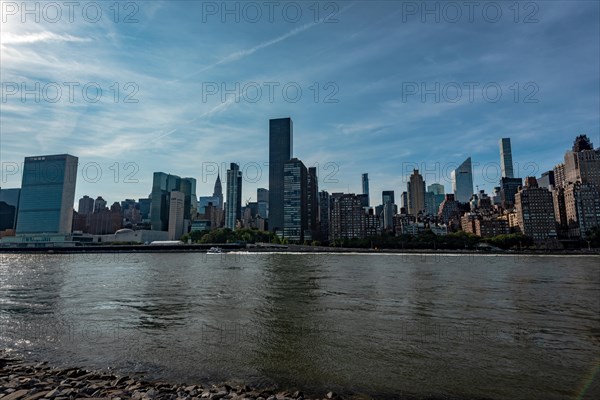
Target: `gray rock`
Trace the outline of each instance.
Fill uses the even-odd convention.
[[[44,397],[47,392],[48,391],[41,391],[34,394],[29,394],[26,398],[25,396],[24,400],[37,400]]]
[[[222,399],[223,398],[229,394],[227,391],[222,391],[215,393],[209,398],[216,400]]]
[[[47,398],[52,398],[57,397],[60,395],[61,391],[57,388],[48,392],[44,397]]]
[[[7,400],[15,400],[20,399],[25,396],[28,392],[28,390],[24,389],[20,390],[17,390],[13,392],[2,398],[2,399]]]

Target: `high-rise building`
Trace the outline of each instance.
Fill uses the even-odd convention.
[[[462,164],[451,173],[452,184],[455,200],[462,203],[468,203],[473,193],[473,181],[471,157],[468,157]]]
[[[23,168],[22,184],[20,194],[16,233],[53,233],[70,234],[72,229],[73,211],[77,173],[78,158],[67,154],[54,155],[26,157]]]
[[[213,205],[221,209],[222,210],[224,205],[223,202],[222,184],[221,183],[220,176],[218,175],[214,185],[213,196],[214,197],[218,198],[218,203]]]
[[[227,172],[226,212],[225,221],[225,227],[232,229],[236,229],[237,223],[242,217],[241,211],[242,203],[242,173],[239,168],[239,165],[235,163],[231,163],[230,168]]]
[[[557,237],[553,198],[551,193],[548,189],[537,186],[537,181],[535,177],[527,177],[525,187],[516,193],[515,198],[515,209],[517,216],[519,227],[524,236],[528,236],[536,240],[543,240]]]
[[[169,240],[179,240],[184,233],[185,205],[186,194],[179,191],[170,191],[169,208],[168,231]]]
[[[199,197],[198,208],[198,212],[203,215],[206,211],[206,207],[210,205],[214,207],[221,207],[220,200],[219,196],[201,196]]]
[[[394,204],[388,201],[383,204],[382,217],[381,219],[382,223],[382,229],[386,231],[392,231],[394,227],[394,215],[395,217],[394,208]]]
[[[499,142],[500,146],[501,168],[502,177],[507,178],[514,178],[513,165],[511,144],[510,138],[502,138]]]
[[[3,231],[7,229],[14,230],[16,227],[20,193],[20,189],[16,188],[12,189],[0,189],[0,231]]]
[[[600,149],[594,150],[587,136],[583,135],[576,138],[572,151],[566,151],[564,158],[565,184],[572,183],[591,183],[600,189]]]
[[[594,184],[577,182],[567,184],[564,189],[564,204],[566,217],[567,231],[569,237],[578,237],[585,240],[586,235],[590,228],[600,226],[600,190]]]
[[[268,218],[269,214],[269,193],[268,189],[262,188],[257,188],[258,215],[264,219]]]
[[[427,191],[425,195],[425,207],[427,215],[437,215],[438,213],[440,204],[442,203],[445,197],[445,190],[444,186],[438,183],[435,183],[427,186]]]
[[[565,191],[564,187],[560,186],[561,187],[556,187],[552,190],[554,210],[555,220],[556,220],[557,234],[560,237],[568,237],[568,224],[566,211],[565,196]]]
[[[316,167],[308,167],[307,184],[307,209],[308,229],[310,232],[311,239],[318,237],[318,232],[319,228],[318,221],[319,213],[318,180]],[[308,238],[304,239],[308,241]]]
[[[366,204],[363,204],[364,207],[368,207],[370,206],[369,189],[369,182],[368,173],[363,173],[362,176],[362,194],[367,196],[366,197]]]
[[[543,173],[542,173],[541,177],[537,179],[539,187],[543,187],[547,188],[554,187],[555,185],[554,174],[554,170],[550,170]]]
[[[181,178],[181,185],[180,189],[185,195],[184,218],[189,223],[195,216],[198,211],[198,198],[196,194],[196,179],[191,177]]]
[[[459,202],[455,200],[454,194],[446,194],[444,201],[440,205],[438,212],[438,216],[442,222],[447,224],[452,220],[457,220],[460,216],[460,206]]]
[[[381,235],[382,231],[382,224],[380,219],[374,212],[373,208],[369,208],[367,213],[364,214],[364,227],[363,229],[365,237],[372,237],[376,236]]]
[[[282,232],[283,228],[284,178],[284,164],[292,158],[293,138],[293,124],[291,118],[281,118],[279,119],[271,119],[269,122],[269,220],[268,222],[270,230],[276,232]]]
[[[403,213],[408,213],[408,206],[409,202],[408,197],[408,193],[409,192],[405,191],[401,193],[401,208],[403,209]]]
[[[412,215],[417,218],[419,214],[425,211],[425,183],[422,177],[417,169],[415,169],[410,177],[408,184],[407,182],[408,202],[408,213]]]
[[[515,196],[519,189],[522,185],[522,178],[514,178],[502,177],[500,184],[501,191],[500,189],[501,204],[503,208],[508,209],[514,206],[515,202]]]
[[[107,210],[108,209],[106,200],[104,200],[102,196],[98,196],[95,200],[94,202],[94,206],[93,211],[95,213],[99,212],[103,210]]]
[[[139,199],[138,200],[139,206],[140,216],[142,220],[149,220],[150,218],[151,204],[151,198],[141,198]]]
[[[155,172],[153,175],[153,184],[151,196],[151,226],[152,230],[164,231],[168,231],[169,226],[170,204],[170,193],[174,191],[180,191],[181,185],[181,179],[179,176],[167,174],[162,172]]]
[[[587,150],[593,150],[593,145],[587,136],[588,135],[578,135],[574,141],[574,143],[572,149],[573,152],[581,152]]]
[[[88,196],[89,195],[84,195],[83,197],[79,199],[78,204],[78,214],[83,215],[87,215],[91,214],[94,210],[94,199]]]
[[[555,186],[558,187],[562,187],[564,186],[566,182],[565,169],[565,165],[564,163],[560,163],[556,165],[555,166],[553,170],[554,172],[554,176]]]
[[[443,195],[445,194],[445,190],[444,185],[438,183],[434,183],[432,184],[427,186],[427,191],[430,192],[431,192],[436,195]]]
[[[389,202],[392,204],[395,204],[395,198],[394,191],[392,190],[390,191],[382,191],[382,204],[386,204],[384,203]]]
[[[328,192],[323,190],[324,191],[319,192],[319,240],[327,241],[329,237],[330,210],[331,202],[330,196]]]
[[[332,240],[340,239],[365,238],[365,213],[360,200],[355,194],[343,194],[333,197],[333,204],[331,209],[329,239]]]
[[[383,229],[392,229],[393,225],[393,217],[397,212],[397,206],[395,203],[395,194],[393,190],[386,191],[382,191],[382,203],[381,207],[378,207],[376,213],[381,219]]]
[[[284,164],[284,209],[283,236],[293,242],[299,242],[312,239],[308,229],[308,171],[304,164],[295,157]]]

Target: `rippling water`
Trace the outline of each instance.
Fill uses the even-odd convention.
[[[239,381],[254,384],[272,384],[315,391],[326,389],[374,395],[456,396],[462,398],[522,399],[600,398],[600,387],[600,258],[586,257],[448,255],[242,254],[134,254],[0,255],[0,345],[57,365],[115,369],[118,373],[141,373],[152,379],[197,382]]]

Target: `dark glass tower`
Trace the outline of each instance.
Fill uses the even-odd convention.
[[[173,191],[179,191],[181,187],[181,177],[160,172],[155,172],[153,175],[153,184],[151,196],[151,226],[152,230],[164,231],[168,230],[170,203],[170,193]]]
[[[308,167],[307,184],[307,204],[308,224],[308,228],[311,234],[311,239],[314,239],[318,237],[318,228],[319,230],[318,221],[319,207],[317,170],[316,167]]]
[[[514,178],[511,143],[510,138],[502,138],[499,143],[500,145],[501,166],[502,178]],[[461,201],[460,199],[457,200]]]
[[[284,164],[292,158],[293,134],[293,124],[291,118],[282,118],[278,119],[269,119],[269,226],[271,231],[282,232],[283,228],[284,178]]]
[[[362,176],[362,194],[367,196],[366,197],[366,204],[363,204],[363,207],[369,207],[370,203],[369,194],[369,182],[368,173],[363,173]]]
[[[231,163],[230,168],[227,172],[227,179],[226,183],[227,187],[226,212],[226,219],[225,226],[233,230],[236,229],[237,221],[242,219],[241,207],[242,199],[242,173],[239,168],[239,165],[235,163]]]
[[[25,158],[19,202],[16,229],[16,234],[27,233],[70,233],[72,228],[73,210],[77,173],[78,158],[67,154],[39,156]]]
[[[284,213],[283,229],[284,237],[293,242],[300,242],[305,240],[305,232],[308,227],[308,194],[308,174],[307,169],[303,163],[299,160],[294,158],[284,164]]]
[[[222,186],[219,174],[215,182],[213,193],[213,197],[218,197],[219,201],[218,207],[222,210],[223,208],[223,199]]]

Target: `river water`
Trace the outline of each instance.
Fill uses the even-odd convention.
[[[316,392],[332,389],[341,392],[395,398],[404,396],[509,399],[557,399],[600,398],[600,258],[591,256],[458,255],[346,254],[130,254],[0,255],[0,345],[32,359],[50,361],[53,365],[113,370],[118,373],[143,375],[149,379],[205,383],[231,381],[255,385],[270,384]]]

